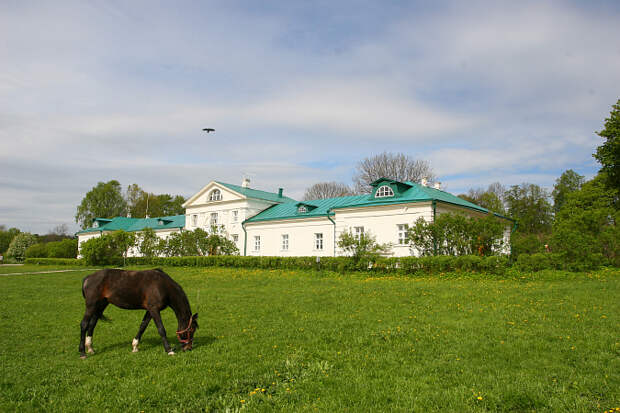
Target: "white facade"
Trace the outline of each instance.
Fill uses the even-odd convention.
[[[212,181],[182,205],[186,209],[184,230],[192,231],[199,228],[209,232],[214,229],[235,243],[241,255],[258,256],[340,256],[345,253],[336,246],[342,232],[348,231],[355,235],[370,234],[381,244],[389,244],[391,248],[389,255],[399,257],[419,254],[410,247],[406,230],[420,218],[432,222],[434,215],[451,212],[465,213],[470,216],[483,217],[486,213],[473,209],[440,201],[407,201],[385,205],[368,203],[358,206],[335,207],[322,215],[277,217],[265,220],[247,220],[277,204],[283,204],[275,208],[287,207],[292,203],[305,212],[305,205],[282,196],[282,190],[277,194],[250,189],[246,180],[241,187]],[[376,197],[384,199],[395,195],[391,188],[385,185],[377,188]],[[505,244],[505,253],[509,253],[509,245],[512,223],[506,219]],[[79,244],[91,238],[100,236],[101,231],[79,234]],[[181,228],[154,231],[159,238],[167,238],[170,234],[181,230]],[[129,252],[130,257],[139,255],[139,251],[135,248]]]

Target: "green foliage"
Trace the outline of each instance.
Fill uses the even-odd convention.
[[[7,230],[5,226],[0,225],[0,255],[6,252],[11,242],[16,235],[20,233],[20,230],[16,228],[11,228]]]
[[[47,257],[52,258],[75,258],[77,255],[78,239],[65,239],[61,241],[51,242],[47,244]]]
[[[181,205],[185,202],[185,198],[181,196],[172,196],[168,194],[163,194],[157,195],[152,193],[148,193],[143,190],[136,184],[128,185],[126,194],[128,210],[132,218],[144,218],[147,214],[152,217],[161,216],[181,215],[185,213],[184,209]]]
[[[489,185],[487,191],[481,188],[475,189],[470,189],[468,193],[457,195],[461,198],[485,208],[491,211],[504,215],[506,214],[505,208],[503,200],[506,191],[503,185],[498,182]]]
[[[137,240],[139,251],[141,255],[147,257],[151,257],[159,255],[159,239],[152,228],[145,228],[138,236]]]
[[[422,218],[418,219],[409,231],[409,237],[412,245],[422,256],[437,255],[477,255],[486,256],[500,253],[504,244],[503,237],[507,222],[489,214],[482,218],[472,218],[459,214],[445,213],[437,215],[434,222],[429,222]]]
[[[506,191],[505,198],[508,216],[518,221],[518,231],[523,233],[532,234],[549,233],[552,225],[552,207],[548,200],[549,196],[546,190],[537,185],[533,184],[524,183],[520,185],[513,185]]]
[[[575,263],[582,262],[587,264],[592,261],[593,254],[599,254],[609,262],[620,266],[620,231],[618,225],[620,218],[620,211],[614,207],[618,194],[617,190],[610,189],[605,185],[606,181],[605,177],[600,174],[592,180],[584,184],[581,189],[569,194],[562,208],[557,214],[553,229],[552,245],[553,251],[563,254],[568,261]]]
[[[361,262],[375,261],[379,257],[389,252],[391,245],[389,244],[378,244],[375,237],[369,231],[356,236],[348,231],[343,231],[340,235],[337,246],[344,251],[345,255],[349,256],[353,261],[353,265],[356,265]]]
[[[75,258],[77,255],[77,239],[64,239],[66,240],[44,243],[38,243],[31,246],[26,250],[25,256],[28,258]]]
[[[63,266],[83,266],[87,264],[83,259],[69,258],[26,258],[24,262],[26,264],[36,265]]]
[[[28,247],[25,252],[25,257],[28,258],[46,258],[48,257],[48,253],[47,244],[45,243],[37,243]]]
[[[514,259],[515,258],[522,254],[533,254],[547,252],[546,244],[548,247],[551,242],[549,234],[531,234],[519,232],[517,231],[511,235],[511,253]]]
[[[619,190],[620,186],[620,99],[612,107],[610,117],[605,120],[605,128],[596,134],[605,139],[605,142],[597,148],[596,152],[593,156],[602,166],[600,172],[604,173],[605,185],[611,189]]]
[[[122,262],[122,253],[118,248],[111,236],[105,235],[100,237],[92,238],[82,243],[80,247],[80,254],[87,265],[115,265]]]
[[[568,194],[580,189],[584,182],[584,176],[580,175],[571,169],[566,171],[557,179],[552,192],[552,196],[554,201],[553,207],[554,213],[558,213],[563,205]]]
[[[78,207],[75,218],[76,222],[79,223],[82,229],[87,228],[91,226],[94,218],[112,218],[118,216],[124,216],[127,209],[127,204],[122,195],[122,189],[120,183],[114,179],[106,183],[100,182],[87,193]]]
[[[16,259],[18,261],[23,261],[26,257],[26,250],[37,242],[36,236],[29,233],[18,233],[12,240],[6,252],[8,257]]]

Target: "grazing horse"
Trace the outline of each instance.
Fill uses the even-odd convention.
[[[81,335],[79,349],[81,358],[86,358],[85,347],[89,353],[94,353],[92,346],[92,338],[94,329],[109,302],[123,309],[145,309],[146,311],[137,334],[132,342],[133,352],[137,352],[140,339],[151,319],[155,322],[166,352],[170,355],[174,355],[166,336],[166,332],[161,319],[160,312],[169,306],[174,311],[178,321],[177,337],[182,346],[183,351],[192,349],[194,333],[198,327],[197,318],[197,313],[193,315],[186,295],[180,285],[160,269],[140,271],[128,271],[116,269],[103,269],[85,277],[82,283],[82,293],[85,299],[86,309],[81,325]]]

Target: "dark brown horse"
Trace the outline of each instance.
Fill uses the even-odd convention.
[[[177,337],[184,351],[192,349],[194,333],[198,327],[197,320],[198,314],[193,315],[186,295],[180,285],[160,269],[141,271],[128,271],[116,269],[104,269],[85,277],[82,283],[82,292],[85,299],[86,309],[81,325],[81,335],[79,349],[81,358],[86,358],[85,348],[90,353],[94,353],[92,346],[92,338],[94,329],[109,302],[123,309],[142,309],[146,311],[138,332],[132,342],[133,352],[137,352],[140,339],[151,319],[155,322],[166,352],[170,355],[174,355],[166,336],[166,332],[161,319],[160,312],[169,306],[174,311],[178,321]]]

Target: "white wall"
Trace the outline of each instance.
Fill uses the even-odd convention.
[[[336,239],[338,239],[343,231],[354,231],[354,227],[363,227],[366,234],[370,233],[375,237],[377,242],[381,244],[389,243],[392,245],[391,256],[409,256],[413,254],[408,244],[400,245],[398,242],[398,225],[406,224],[412,227],[414,222],[421,217],[428,221],[432,221],[432,209],[430,201],[423,203],[414,203],[394,205],[336,209],[335,219],[336,225]],[[337,249],[337,255],[344,255],[343,251]]]
[[[318,218],[295,219],[276,221],[266,221],[246,224],[247,236],[247,256],[334,256],[334,225],[325,217]],[[315,237],[317,233],[323,234],[323,249],[318,251],[315,247]],[[282,250],[282,234],[288,234],[289,250]],[[254,236],[260,236],[261,245],[260,252],[254,249]],[[240,250],[243,256],[243,246]]]

